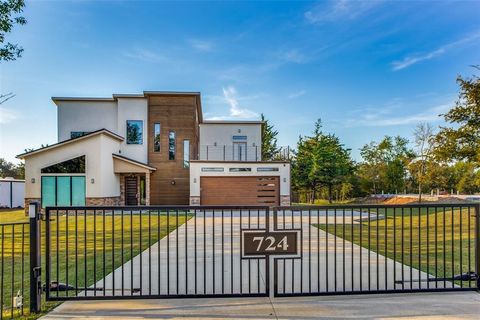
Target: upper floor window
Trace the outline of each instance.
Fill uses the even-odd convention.
[[[185,168],[189,168],[190,152],[190,141],[188,140],[184,140],[183,143],[183,167]]]
[[[126,134],[127,144],[142,144],[143,142],[143,121],[141,120],[127,120]]]
[[[169,133],[168,146],[169,156],[169,160],[175,160],[176,146],[176,136],[174,131],[170,131]]]
[[[73,131],[72,130],[71,135],[72,140],[73,138],[77,138],[85,135],[90,133],[91,132],[77,131]]]
[[[160,152],[160,132],[161,128],[160,123],[154,123],[154,141],[153,146],[154,152]]]
[[[81,156],[76,158],[75,158],[58,163],[41,169],[41,173],[85,173],[85,156]]]

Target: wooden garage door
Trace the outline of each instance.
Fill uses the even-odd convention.
[[[201,191],[201,205],[207,205],[279,205],[279,177],[237,177],[201,177],[200,183]]]

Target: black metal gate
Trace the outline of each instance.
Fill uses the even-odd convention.
[[[264,296],[268,294],[268,267],[265,258],[241,259],[241,229],[264,229],[269,207],[224,207],[152,206],[148,207],[58,207],[46,208],[46,284],[46,300],[141,298],[216,297],[249,296]]]
[[[479,286],[478,272],[480,268],[479,223],[479,205],[470,203],[453,204],[371,205],[278,207],[273,209],[276,217],[276,227],[280,229],[301,228],[303,246],[299,258],[277,258],[274,263],[274,296],[317,295],[433,291],[468,290],[477,290]]]
[[[252,207],[183,206],[165,207],[56,207],[46,209],[46,300],[134,298],[223,297],[242,296],[281,296],[463,290],[478,290],[479,250],[479,204],[463,203],[457,204],[371,205],[344,206]],[[293,252],[280,238],[296,239]],[[250,234],[248,251],[243,243],[246,232]],[[255,249],[264,252],[256,256]],[[277,251],[268,251],[278,245]],[[245,255],[246,250],[254,256]]]

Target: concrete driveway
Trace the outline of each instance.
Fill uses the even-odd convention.
[[[198,212],[197,217],[190,220],[116,270],[97,282],[97,287],[104,287],[106,296],[111,296],[115,289],[115,295],[144,295],[218,294],[265,293],[265,259],[241,260],[241,245],[240,232],[241,228],[265,228],[265,215],[260,212],[243,213],[226,211],[222,215],[217,211],[214,218],[211,212]],[[336,291],[354,291],[367,290],[416,289],[430,285],[434,287],[435,283],[419,282],[418,279],[428,279],[427,274],[323,231],[312,225],[326,222],[327,217],[321,215],[301,216],[298,212],[294,215],[278,216],[278,227],[289,229],[293,227],[303,231],[302,259],[278,261],[278,289],[280,293],[298,293]],[[345,223],[347,227],[356,222],[357,217],[346,217]],[[452,282],[438,282],[437,287],[452,287]],[[337,229],[342,227],[343,217],[336,217]],[[336,218],[330,216],[328,221],[331,225]],[[404,280],[403,285],[394,281]],[[94,295],[91,290],[87,295]]]
[[[433,293],[341,296],[277,298],[271,300],[267,298],[226,298],[204,299],[200,298],[188,299],[140,300],[93,301],[76,301],[66,302],[41,319],[46,320],[81,319],[216,319],[390,319],[479,319],[480,311],[480,294],[473,292],[458,292],[454,293]]]

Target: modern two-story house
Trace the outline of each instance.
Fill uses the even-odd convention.
[[[203,119],[200,92],[154,92],[137,94],[115,94],[110,98],[88,98],[52,97],[58,111],[58,143],[21,154],[17,157],[25,160],[25,202],[41,201],[42,206],[126,205],[290,205],[290,165],[288,161],[262,161],[262,121],[208,121]]]

